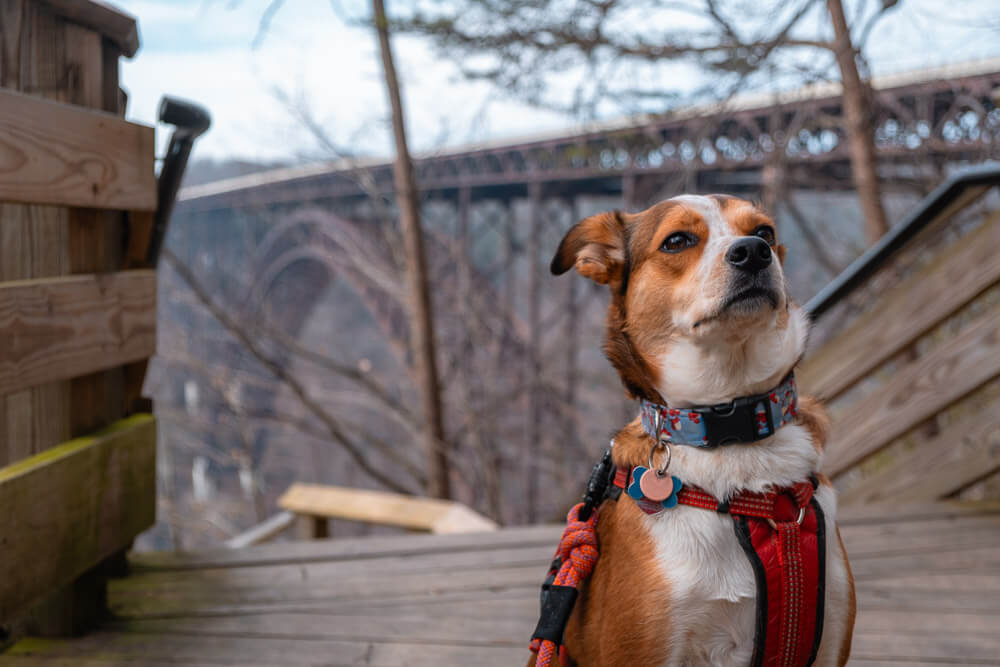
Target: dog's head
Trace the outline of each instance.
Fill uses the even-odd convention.
[[[608,314],[605,351],[631,395],[678,405],[722,402],[731,398],[768,389],[793,367],[803,351],[807,326],[803,312],[789,300],[782,265],[785,255],[773,220],[752,203],[735,197],[685,195],[666,200],[640,213],[609,212],[588,217],[571,228],[562,241],[551,264],[552,273],[561,274],[574,267],[584,276],[611,288],[612,296]]]

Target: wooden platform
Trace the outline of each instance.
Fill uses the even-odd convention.
[[[546,526],[510,529],[477,535],[392,537],[275,544],[243,549],[184,554],[133,555],[133,575],[112,583],[110,604],[117,616],[99,632],[76,640],[24,640],[0,658],[0,666],[141,664],[146,665],[521,665],[538,608],[538,587],[561,529]],[[859,585],[859,613],[852,659],[853,665],[950,664],[1000,664],[1000,503],[962,508],[941,504],[880,511],[870,509],[844,517],[843,533]]]

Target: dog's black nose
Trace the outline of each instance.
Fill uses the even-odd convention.
[[[725,257],[728,263],[741,270],[750,273],[757,273],[768,267],[772,260],[772,253],[768,244],[761,238],[754,236],[740,238],[734,242],[728,250]]]

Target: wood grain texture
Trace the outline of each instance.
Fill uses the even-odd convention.
[[[42,596],[72,582],[76,577],[126,545],[155,520],[155,421],[149,415],[138,415],[121,421],[90,437],[76,439],[0,470],[0,533],[4,541],[4,563],[16,563],[0,581],[0,622],[10,621],[17,612]]]
[[[133,52],[137,43],[134,20],[101,4],[80,1],[0,0],[0,86],[66,105],[69,110],[98,109],[118,115],[123,114],[118,76],[118,59],[123,49]],[[0,203],[0,280],[34,279],[69,274],[114,272],[121,267],[124,220],[120,211]],[[120,367],[38,385],[0,397],[0,465],[42,452],[77,435],[87,434],[122,417],[127,406],[140,404],[125,397],[125,373]],[[49,598],[30,614],[35,631],[64,634],[77,631],[103,612],[105,570],[99,565]],[[87,155],[76,155],[71,169],[99,184],[94,171],[108,167]],[[149,149],[147,168],[128,175],[132,180],[152,175],[152,153]],[[132,373],[134,386],[141,383],[141,373]],[[0,167],[0,188],[7,175]]]
[[[837,475],[867,456],[877,451],[919,424],[930,415],[950,405],[981,385],[1000,374],[1000,311],[987,312],[950,341],[901,369],[872,396],[850,407],[849,418],[835,420],[827,447],[824,468],[828,474]]]
[[[949,426],[937,436],[922,440],[915,448],[897,456],[885,470],[866,476],[840,495],[842,505],[863,505],[875,502],[914,503],[935,501],[956,493],[1000,469],[1000,421],[992,416],[1000,414],[1000,399],[991,402],[980,412],[968,416]],[[934,461],[933,473],[928,475],[928,461]]]
[[[467,507],[455,502],[376,491],[313,484],[295,483],[278,499],[278,506],[285,510],[308,517],[322,517],[396,526],[442,534],[453,533],[490,531],[496,529],[496,523],[476,513]]]
[[[260,545],[244,550],[216,549],[193,552],[149,552],[132,554],[130,562],[135,571],[153,570],[159,572],[166,571],[211,568],[256,567],[272,564],[303,564],[313,562],[363,560],[401,555],[406,557],[454,552],[475,554],[513,544],[524,547],[556,544],[562,531],[562,526],[547,525],[510,528],[495,532],[442,535],[377,536],[373,537],[336,539],[325,542],[292,542]]]
[[[0,10],[0,86],[59,101],[71,102],[71,82],[79,79],[78,63],[66,62],[66,27],[41,3],[25,0],[1,0]],[[67,273],[69,269],[69,210],[45,206],[30,206],[2,203],[0,207],[0,280],[39,278]],[[25,457],[53,446],[69,438],[70,386],[67,381],[37,387],[0,398],[0,464]]]
[[[131,57],[138,51],[139,39],[137,23],[134,17],[104,2],[92,0],[43,0],[51,9],[57,15],[86,27],[114,42],[126,56]]]
[[[0,91],[0,199],[11,202],[121,209],[154,210],[156,206],[156,184],[153,170],[154,128],[126,122],[114,115],[71,107],[12,92]]]
[[[996,214],[979,229],[956,242],[930,264],[878,300],[846,330],[806,359],[796,374],[803,391],[830,401],[883,363],[910,345],[922,335],[973,299],[1000,279],[1000,214]]]
[[[101,275],[72,276],[35,280],[0,283],[0,394],[7,394],[47,382],[72,378],[150,356],[155,351],[155,323],[156,279],[153,271],[141,270]]]
[[[94,667],[132,662],[155,665],[167,661],[209,665],[346,664],[431,666],[521,664],[526,658],[525,638],[535,623],[538,607],[537,590],[561,530],[559,526],[537,526],[451,536],[403,536],[275,544],[202,553],[133,555],[133,575],[112,582],[108,592],[115,617],[100,633],[73,641],[24,640],[0,657],[0,667],[61,664]],[[858,578],[860,601],[852,664],[904,665],[939,664],[994,664],[1000,648],[995,630],[1000,624],[1000,507],[980,504],[968,511],[963,505],[892,507],[905,520],[897,522],[880,508],[865,518],[858,509],[841,532]]]

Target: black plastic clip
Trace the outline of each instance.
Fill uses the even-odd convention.
[[[583,506],[578,514],[578,519],[582,521],[588,520],[595,508],[599,506],[605,498],[610,485],[614,467],[612,463],[611,449],[608,449],[598,463],[593,467],[583,499]]]

